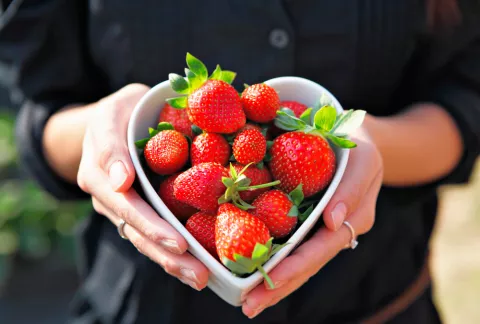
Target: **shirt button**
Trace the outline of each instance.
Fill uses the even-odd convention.
[[[270,33],[269,38],[270,44],[274,47],[281,49],[286,48],[289,42],[289,36],[288,34],[285,30],[281,29],[273,29]]]

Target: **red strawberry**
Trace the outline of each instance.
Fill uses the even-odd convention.
[[[251,273],[258,269],[262,274],[273,289],[274,286],[270,279],[263,269],[262,265],[276,252],[277,248],[271,249],[272,241],[268,229],[262,221],[248,213],[238,208],[231,204],[226,203],[220,206],[218,212],[215,227],[215,237],[218,255],[223,264],[234,273],[239,275]]]
[[[174,183],[179,174],[175,174],[170,176],[161,183],[159,189],[158,193],[160,197],[165,204],[176,217],[181,221],[185,221],[198,210],[184,203],[177,200],[174,195]]]
[[[328,185],[333,177],[336,167],[336,159],[333,151],[326,140],[319,136],[300,132],[289,132],[276,138],[270,151],[271,155],[270,168],[273,178],[281,181],[279,187],[284,191],[289,192],[302,183],[305,197],[309,197],[322,190]]]
[[[230,157],[230,146],[227,141],[222,135],[214,133],[202,133],[194,138],[191,148],[191,157],[192,165],[196,165],[201,163],[210,162],[216,162],[226,166]]]
[[[248,129],[254,129],[260,131],[258,132],[262,132],[262,128],[259,126],[255,124],[250,123],[246,123],[238,132],[240,133],[241,132]]]
[[[207,132],[228,134],[236,132],[245,125],[246,119],[239,96],[234,87],[230,85],[237,74],[235,72],[222,70],[218,65],[209,78],[207,68],[200,60],[188,53],[186,59],[189,69],[186,69],[186,77],[171,73],[169,78],[172,89],[183,96],[181,97],[167,99],[167,102],[175,108],[186,108],[188,116],[190,121],[201,129]]]
[[[263,83],[259,84],[255,84],[247,87],[243,92],[241,98],[245,113],[248,119],[256,122],[263,123],[269,122],[275,118],[276,112],[280,107],[280,100],[276,91],[271,87]]]
[[[287,194],[279,190],[271,190],[260,195],[252,204],[255,208],[250,212],[255,216],[262,220],[268,228],[273,238],[281,238],[286,236],[293,230],[297,223],[298,210]]]
[[[299,102],[295,101],[282,101],[280,104],[281,107],[287,108],[293,111],[296,117],[300,117],[303,112],[308,108],[307,106]]]
[[[189,218],[187,222],[185,227],[200,244],[214,257],[218,258],[216,249],[215,234],[215,229],[216,215],[212,215],[202,212],[197,212]]]
[[[271,157],[270,168],[273,178],[281,181],[279,188],[288,193],[302,183],[305,197],[309,197],[326,188],[333,178],[336,168],[336,157],[326,138],[330,140],[333,144],[342,148],[354,148],[357,144],[345,138],[347,134],[361,125],[365,116],[365,111],[348,111],[342,116],[338,115],[334,107],[326,105],[317,111],[311,110],[308,120],[301,119],[294,117],[283,111],[277,111],[278,116],[275,121],[275,125],[287,131],[295,131],[281,135],[275,139],[270,150]],[[313,122],[313,126],[306,122]]]
[[[265,155],[267,147],[267,143],[265,138],[259,130],[253,129],[248,129],[241,132],[235,137],[234,142],[232,147],[234,156],[237,161],[242,164],[246,165],[250,163],[258,163],[262,161]]]
[[[149,139],[144,148],[144,156],[149,167],[156,173],[162,175],[166,175],[174,173],[180,170],[184,166],[188,159],[188,143],[184,135],[177,131],[168,129],[159,132]]]
[[[173,125],[174,129],[192,138],[193,138],[193,133],[191,128],[192,124],[188,118],[186,110],[180,109],[176,109],[172,107],[166,102],[164,106],[160,113],[159,122],[167,122]]]
[[[209,213],[216,213],[218,206],[218,200],[225,192],[225,186],[222,182],[222,177],[230,177],[227,169],[218,163],[209,162],[196,165],[179,175],[174,184],[174,192],[175,198],[196,208]]]
[[[245,176],[251,180],[250,186],[254,186],[271,182],[272,181],[272,177],[269,171],[266,166],[261,169],[254,165],[250,165],[244,172]],[[269,190],[268,188],[262,188],[260,189],[255,189],[242,191],[238,194],[240,194],[240,198],[247,202],[250,202],[263,193]],[[238,174],[245,166],[238,163],[234,163],[233,165]]]

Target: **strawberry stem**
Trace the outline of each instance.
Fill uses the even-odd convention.
[[[264,269],[261,265],[257,265],[257,268],[258,270],[262,275],[271,289],[274,289],[275,287],[274,283],[273,282]]]
[[[237,191],[242,191],[256,189],[260,189],[269,187],[274,186],[280,184],[280,182],[281,181],[277,180],[276,181],[268,183],[253,186],[239,187],[238,186]]]

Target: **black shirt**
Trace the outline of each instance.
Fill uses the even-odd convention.
[[[72,317],[77,323],[196,323],[200,321],[207,323],[329,323],[353,322],[377,310],[397,296],[413,281],[424,261],[437,209],[436,189],[441,184],[466,182],[480,150],[480,3],[475,0],[459,1],[463,15],[462,23],[450,29],[432,33],[426,22],[425,3],[418,0],[373,0],[351,1],[301,0],[229,0],[219,1],[153,0],[137,1],[115,0],[24,0],[0,25],[0,61],[2,65],[2,82],[9,87],[20,106],[17,129],[18,145],[24,167],[50,193],[60,199],[84,199],[89,197],[76,186],[68,184],[53,173],[44,160],[41,148],[43,127],[49,116],[66,104],[92,102],[117,90],[128,83],[139,82],[152,86],[166,79],[169,72],[183,73],[185,52],[190,52],[203,60],[210,69],[217,63],[239,73],[235,85],[258,82],[277,76],[298,75],[325,85],[347,108],[364,109],[374,115],[392,115],[418,100],[438,103],[451,114],[461,131],[465,149],[462,161],[452,173],[434,183],[418,187],[382,188],[378,201],[375,227],[361,238],[359,247],[354,251],[342,252],[296,292],[252,321],[208,290],[197,292],[165,274],[161,268],[138,253],[132,245],[119,237],[114,226],[104,217],[94,213],[79,229],[80,270],[84,281],[73,304]],[[421,299],[422,307],[415,306],[398,318],[396,322],[433,323],[438,319],[428,296]]]

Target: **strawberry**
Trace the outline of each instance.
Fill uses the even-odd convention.
[[[216,249],[215,234],[215,229],[216,215],[212,215],[202,212],[197,212],[188,219],[185,226],[186,228],[199,243],[214,257],[218,258]]]
[[[159,122],[166,122],[171,123],[174,129],[182,133],[191,138],[193,138],[192,125],[187,115],[186,110],[176,109],[171,106],[166,102],[163,108],[160,113]]]
[[[160,197],[165,204],[176,217],[181,221],[185,221],[198,210],[184,203],[177,200],[174,195],[174,183],[179,174],[178,173],[170,176],[161,183],[159,189],[158,193]]]
[[[247,178],[251,180],[250,186],[254,186],[259,185],[271,182],[272,178],[271,174],[265,166],[261,169],[254,165],[252,165],[246,169],[244,173]],[[255,189],[242,191],[238,194],[240,194],[240,198],[247,202],[251,202],[257,197],[268,190],[268,188],[263,188],[261,189]],[[233,166],[239,174],[245,166],[238,163],[234,163]]]
[[[303,114],[301,119],[293,116],[291,111],[281,110],[277,112],[278,117],[275,121],[276,126],[285,130],[294,131],[281,135],[275,139],[270,151],[271,156],[270,167],[273,178],[281,181],[279,188],[288,193],[302,183],[305,197],[309,197],[326,188],[333,178],[336,168],[336,157],[327,139],[337,146],[343,148],[354,148],[357,144],[345,138],[349,132],[360,126],[365,116],[365,111],[349,111],[343,115],[338,116],[334,107],[326,105],[315,112],[310,108]]]
[[[180,97],[167,99],[167,102],[175,108],[182,109],[186,108],[188,117],[191,122],[206,132],[221,133],[227,134],[235,132],[245,125],[246,119],[242,106],[240,98],[234,87],[230,84],[236,76],[235,72],[221,70],[219,65],[209,78],[208,75],[208,70],[202,62],[187,52],[186,60],[189,69],[186,69],[186,78],[176,74],[170,74],[169,78],[172,89],[183,96]]]
[[[265,138],[259,130],[253,129],[248,129],[241,132],[235,137],[232,148],[235,159],[240,163],[245,165],[251,163],[258,163],[262,161],[265,155],[267,147],[267,143]]]
[[[266,226],[261,220],[242,210],[229,203],[220,206],[218,212],[215,227],[215,238],[217,249],[217,253],[222,263],[234,273],[238,275],[249,274],[256,270],[260,271],[269,285],[274,289],[274,284],[264,270],[262,266],[272,255],[278,251],[281,246],[275,246],[272,250],[272,239]]]
[[[252,204],[255,208],[250,212],[255,216],[262,220],[268,228],[272,237],[277,238],[281,238],[286,236],[293,230],[297,223],[299,212],[298,208],[303,199],[302,185],[300,185],[288,195],[279,190],[272,190],[264,193],[257,198]],[[309,209],[307,213],[311,213]]]
[[[217,211],[219,198],[225,193],[225,187],[221,179],[229,176],[228,170],[225,167],[218,163],[209,162],[196,165],[179,175],[174,184],[174,194],[176,199],[200,210],[210,213],[214,213]]]
[[[227,141],[222,135],[214,133],[202,133],[194,138],[191,147],[191,159],[192,165],[196,165],[201,163],[210,162],[216,162],[226,166],[230,157],[230,146]]]
[[[295,101],[282,101],[280,104],[281,107],[286,108],[287,108],[293,111],[296,117],[300,117],[303,112],[309,108],[305,105],[299,102]]]
[[[241,96],[241,99],[247,119],[261,123],[266,123],[273,120],[276,116],[276,112],[280,107],[280,100],[276,91],[271,87],[263,83],[256,84],[246,87]]]
[[[178,131],[174,130],[171,124],[162,122],[158,124],[157,129],[150,128],[149,131],[150,137],[140,140],[135,143],[138,148],[143,148],[146,162],[150,169],[156,173],[162,175],[166,175],[174,173],[178,171],[184,166],[188,159],[189,152],[188,143],[184,135]]]
[[[241,209],[246,210],[254,207],[243,200],[243,197],[251,198],[253,193],[257,194],[256,191],[276,185],[281,182],[277,181],[266,183],[263,182],[257,183],[263,180],[264,174],[262,177],[262,171],[258,170],[258,167],[254,167],[259,171],[257,172],[254,171],[249,174],[257,178],[254,179],[257,184],[253,184],[253,180],[247,177],[246,173],[251,164],[245,166],[238,172],[240,166],[238,163],[235,168],[231,163],[230,166],[230,178],[223,178],[222,181],[226,188],[224,195],[218,199],[218,203],[221,204],[232,201],[234,205]],[[246,195],[241,195],[245,193]]]

